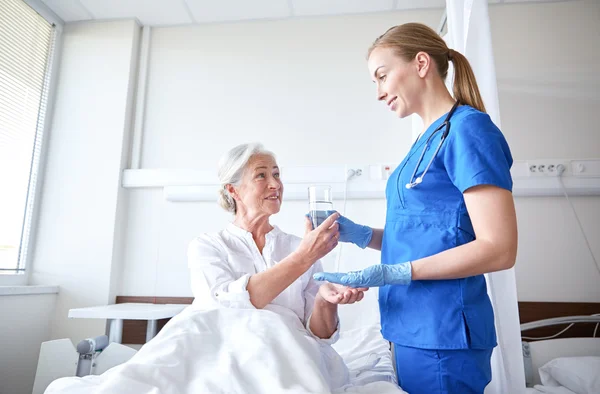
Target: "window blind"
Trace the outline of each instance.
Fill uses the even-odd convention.
[[[35,193],[47,105],[49,82],[49,74],[54,47],[54,39],[55,29],[52,25],[21,0],[1,0],[0,5],[0,273],[24,271],[26,262]]]

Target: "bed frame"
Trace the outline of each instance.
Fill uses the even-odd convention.
[[[519,302],[518,304],[522,335],[526,337],[546,337],[554,335],[567,327],[569,323],[558,324],[554,323],[550,324],[526,324],[554,318],[580,316],[589,316],[595,314],[600,314],[600,303],[559,302]],[[576,324],[564,333],[555,338],[579,338],[592,337],[596,323],[590,322],[582,322]],[[529,342],[535,341],[530,338]]]
[[[539,368],[557,357],[593,356],[600,355],[600,338],[593,338],[595,328],[600,322],[600,316],[591,316],[600,313],[600,303],[548,303],[524,302],[519,304],[521,324],[523,358],[525,373],[526,386],[531,387],[540,383]],[[574,324],[562,334],[556,335],[572,324]]]
[[[557,317],[578,316],[600,314],[600,303],[553,302],[519,302],[518,305],[521,324]],[[142,303],[165,304],[191,304],[194,297],[163,297],[141,296],[117,296],[116,303]],[[129,344],[145,344],[146,332],[146,321],[124,320],[122,342]],[[591,337],[595,327],[595,323],[579,323],[556,338],[587,337]],[[524,330],[522,336],[533,337],[544,337],[553,335],[565,328],[568,324],[561,324]],[[162,329],[168,319],[159,320],[158,330]]]

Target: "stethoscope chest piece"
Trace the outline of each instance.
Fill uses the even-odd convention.
[[[419,184],[422,183],[422,177],[420,176],[414,180],[414,182],[407,183],[405,186],[407,189],[410,189]]]

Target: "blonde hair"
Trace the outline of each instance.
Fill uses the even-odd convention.
[[[265,149],[261,143],[247,143],[238,145],[231,149],[219,159],[218,170],[218,175],[220,183],[218,202],[220,206],[228,212],[237,213],[237,208],[235,200],[231,195],[227,189],[227,185],[239,186],[245,169],[252,156],[259,154],[267,155],[275,159],[275,155],[271,152]]]
[[[460,53],[448,48],[444,40],[432,29],[425,25],[418,23],[408,23],[401,25],[395,26],[386,31],[382,36],[378,37],[369,49],[367,59],[375,48],[391,48],[399,56],[408,62],[413,60],[419,52],[425,52],[433,59],[440,77],[445,81],[448,73],[449,60],[453,62],[454,68],[454,85],[453,90],[454,98],[462,104],[470,105],[482,112],[486,112],[473,71],[466,57]]]

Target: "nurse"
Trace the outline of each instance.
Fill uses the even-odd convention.
[[[517,228],[510,171],[512,156],[504,136],[486,113],[472,69],[463,55],[447,47],[443,39],[427,26],[413,22],[388,29],[368,50],[368,67],[377,90],[377,98],[401,118],[417,113],[426,126],[404,159],[391,175],[386,188],[387,207],[385,228],[377,229],[357,224],[344,217],[339,217],[340,241],[381,250],[381,264],[359,271],[344,273],[316,273],[315,279],[356,287],[379,287],[379,302],[383,337],[394,344],[399,385],[411,394],[454,393],[458,394],[481,393],[491,380],[491,353],[497,344],[492,306],[486,290],[485,273],[508,269],[514,266],[517,252]],[[455,75],[453,96],[444,84],[450,61],[454,65]]]

